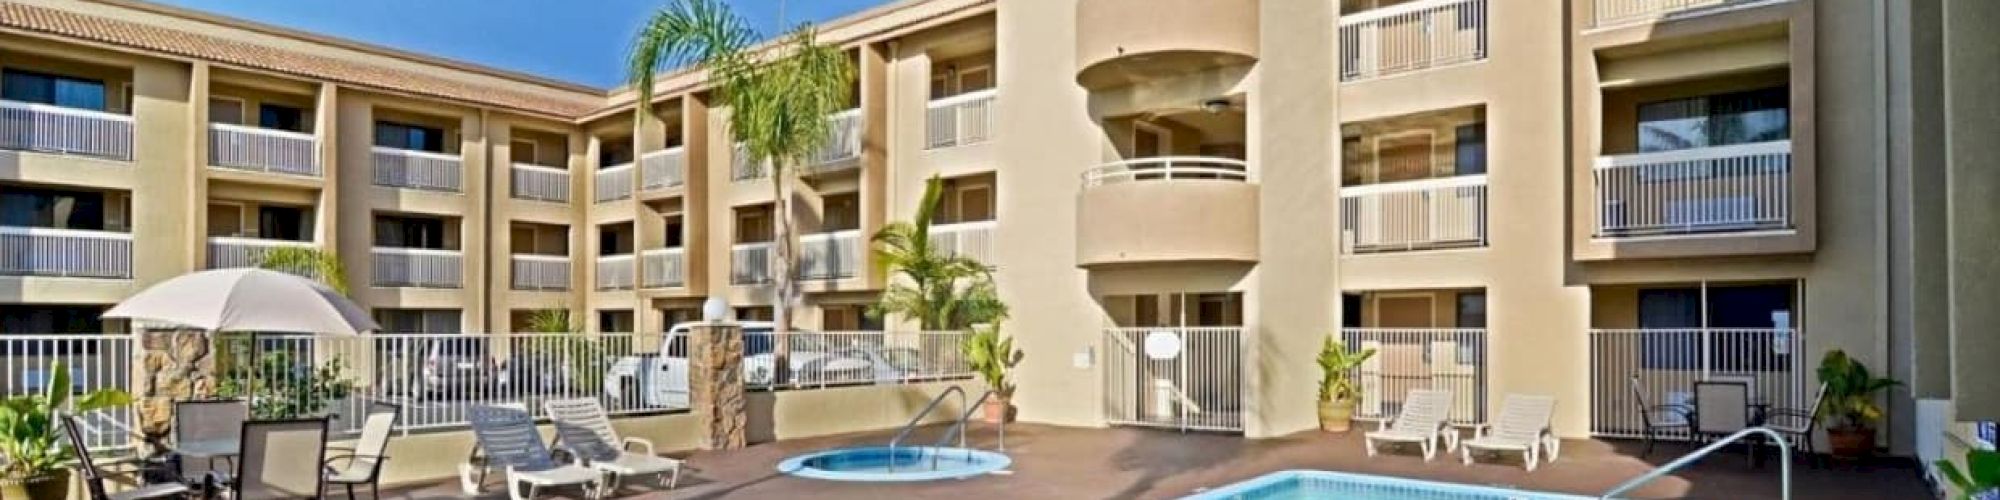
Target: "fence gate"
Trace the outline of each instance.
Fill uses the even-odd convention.
[[[1110,424],[1144,426],[1189,430],[1241,432],[1242,428],[1243,343],[1241,327],[1165,327],[1161,328],[1115,328],[1105,330],[1102,342],[1106,418]]]

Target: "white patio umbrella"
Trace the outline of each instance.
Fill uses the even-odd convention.
[[[356,335],[379,328],[366,311],[337,292],[315,281],[289,273],[253,268],[233,268],[190,273],[156,284],[126,299],[103,314],[102,318],[116,318],[177,325],[213,332],[226,331],[301,333]]]

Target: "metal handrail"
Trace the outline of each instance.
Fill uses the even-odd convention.
[[[971,456],[971,450],[967,445],[966,434],[969,421],[972,415],[976,412],[992,397],[997,395],[997,391],[987,390],[980,396],[961,414],[956,423],[945,431],[940,440],[933,444],[933,448],[939,448],[948,443],[954,430],[958,434],[959,448],[965,451],[967,458]],[[997,450],[1004,452],[1005,428],[1004,417],[999,425],[999,440]],[[936,470],[939,457],[938,453],[933,452],[932,469]]]
[[[1767,427],[1751,427],[1737,432],[1639,476],[1620,484],[1600,496],[1599,499],[1610,499],[1617,495],[1630,491],[1687,466],[1728,445],[1754,434],[1763,434],[1774,440],[1780,449],[1781,465],[1781,499],[1790,500],[1791,496],[1790,445],[1782,434]]]
[[[889,453],[888,468],[890,472],[894,471],[896,460],[895,451],[903,440],[909,436],[928,414],[935,410],[945,397],[957,393],[962,408],[965,403],[967,396],[959,386],[954,385],[948,388],[930,401],[919,413],[903,426],[896,436],[891,439],[888,445]]]

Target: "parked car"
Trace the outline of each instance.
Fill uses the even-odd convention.
[[[439,337],[416,342],[416,350],[412,353],[403,353],[406,357],[394,358],[403,364],[392,368],[391,376],[401,376],[401,391],[413,399],[461,399],[491,390],[500,384],[499,370],[489,353],[487,339],[468,336],[463,338]]]
[[[606,373],[603,384],[606,395],[620,401],[638,401],[645,406],[666,407],[684,407],[688,405],[688,333],[692,327],[701,323],[683,323],[672,326],[663,337],[658,353],[623,357],[612,363]],[[767,322],[741,322],[740,326],[745,336],[743,367],[745,384],[752,386],[765,386],[775,383],[775,339],[772,333],[774,324]],[[820,356],[827,344],[810,332],[794,331],[789,364],[795,373]]]
[[[905,347],[860,346],[836,349],[822,353],[803,365],[794,374],[800,383],[813,384],[892,383],[931,375],[926,369],[917,350]]]

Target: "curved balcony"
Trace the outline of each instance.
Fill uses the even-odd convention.
[[[1078,216],[1078,266],[1083,267],[1120,264],[1187,262],[1255,262],[1258,258],[1258,188],[1248,180],[1246,164],[1240,160],[1202,157],[1161,157],[1124,160],[1099,166],[1084,173]]]
[[[1259,38],[1256,3],[1208,0],[1083,0],[1077,6],[1077,83],[1089,89],[1099,89],[1204,69],[1249,63],[1257,59]]]

